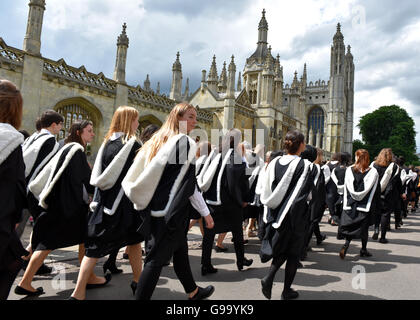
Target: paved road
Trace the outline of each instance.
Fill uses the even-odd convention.
[[[360,300],[373,299],[420,300],[420,211],[405,218],[403,229],[389,231],[390,244],[381,244],[369,238],[368,249],[374,256],[370,258],[359,258],[360,241],[353,242],[344,261],[339,258],[338,253],[344,241],[336,240],[336,228],[327,224],[325,215],[321,225],[321,231],[329,236],[321,246],[312,241],[313,252],[309,252],[303,269],[299,269],[294,282],[293,288],[299,291],[301,300],[355,299]],[[260,290],[260,280],[267,272],[270,264],[262,264],[258,256],[259,242],[257,238],[251,238],[245,248],[247,257],[254,259],[253,265],[242,272],[237,272],[234,252],[230,234],[226,238],[225,243],[229,250],[226,254],[213,252],[213,265],[219,269],[218,273],[202,277],[200,271],[201,250],[199,246],[201,237],[198,227],[194,227],[189,235],[190,261],[197,284],[201,286],[212,284],[217,288],[211,299],[216,300],[265,300]],[[78,273],[77,246],[53,252],[45,263],[56,268],[56,272],[47,276],[36,276],[33,283],[34,288],[42,286],[47,293],[34,299],[45,300],[60,300],[68,298],[73,290]],[[88,291],[87,300],[132,300],[133,298],[129,285],[131,281],[131,269],[127,260],[122,260],[122,249],[119,254],[117,263],[125,272],[114,276],[108,286]],[[154,300],[185,300],[186,296],[180,283],[177,278],[171,265],[164,268],[153,297]],[[283,288],[284,265],[277,274],[272,294],[272,300],[279,299]],[[96,269],[97,274],[102,274],[102,265],[105,260],[101,258]],[[27,242],[31,229],[28,225],[23,236],[23,241]],[[13,293],[14,286],[8,300],[23,299]],[[23,273],[16,278],[16,285]],[[364,270],[365,274],[360,274],[358,270]]]

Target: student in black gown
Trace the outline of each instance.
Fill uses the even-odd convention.
[[[105,275],[105,279],[92,285],[89,279],[99,258],[103,257],[127,245],[129,249],[129,258],[133,273],[133,279],[130,285],[132,291],[134,291],[140,275],[142,267],[141,243],[144,239],[143,235],[138,231],[142,222],[140,215],[135,211],[132,203],[124,194],[121,184],[140,146],[135,134],[139,124],[138,120],[139,114],[135,108],[122,106],[115,111],[110,126],[103,143],[97,154],[90,181],[91,185],[96,187],[93,199],[90,205],[90,211],[87,224],[86,254],[82,261],[76,286],[70,299],[83,300],[86,296],[86,289],[94,288],[105,285],[110,281],[111,277],[109,273]]]
[[[257,236],[256,232],[256,223],[263,210],[263,207],[259,199],[259,195],[255,192],[261,170],[265,164],[263,158],[264,150],[262,145],[257,145],[254,151],[250,150],[245,150],[245,155],[248,165],[247,171],[248,175],[249,189],[249,201],[248,205],[244,208],[244,219],[249,219],[247,227],[247,233],[248,237],[253,237]]]
[[[204,164],[207,158],[210,154],[212,150],[211,144],[207,141],[204,141],[199,143],[197,147],[195,169],[196,167],[196,169],[195,173],[197,177],[201,172],[204,166]],[[201,234],[204,235],[204,229],[203,220],[199,212],[192,207],[190,209],[190,218],[191,220],[189,226],[189,231],[198,221],[199,225]]]
[[[149,226],[144,228],[150,230],[150,239],[147,244],[149,248],[146,257],[144,267],[137,286],[136,295],[136,300],[150,300],[160,276],[162,268],[172,256],[173,258],[173,268],[189,298],[194,301],[209,297],[214,292],[214,286],[203,288],[197,286],[193,278],[189,261],[187,237],[189,221],[189,203],[205,218],[206,228],[214,227],[213,220],[201,194],[197,188],[196,183],[194,160],[196,152],[196,142],[186,135],[193,130],[197,122],[196,118],[197,114],[195,107],[187,103],[180,103],[173,108],[164,124],[140,150],[126,176],[122,185],[127,196],[134,204],[136,209],[142,210],[141,215],[145,217],[145,223]],[[184,133],[181,128],[186,129]]]
[[[373,167],[369,168],[369,154],[367,150],[361,149],[356,151],[355,156],[355,165],[346,169],[343,205],[343,212],[340,221],[340,232],[346,240],[339,254],[340,258],[344,259],[348,250],[351,241],[355,239],[361,239],[362,245],[360,252],[360,257],[369,257],[373,255],[367,250],[368,236],[368,227],[374,223],[375,213],[380,196],[380,191],[379,176],[377,170]]]
[[[341,153],[334,153],[331,160],[326,164],[322,167],[325,178],[326,194],[326,203],[328,207],[329,211],[330,217],[328,221],[331,225],[336,226],[338,225],[338,220],[336,210],[336,204],[338,200],[339,196],[337,192],[337,188],[335,184],[331,179],[331,175],[334,169],[339,165],[341,158]]]
[[[205,229],[202,245],[201,270],[202,275],[218,272],[211,262],[212,247],[214,242],[215,234],[231,231],[233,236],[233,240],[236,256],[236,263],[239,271],[243,270],[243,266],[249,266],[254,262],[250,259],[245,258],[244,249],[244,241],[242,224],[243,222],[243,208],[246,207],[249,196],[249,191],[248,180],[246,174],[246,165],[244,162],[240,144],[241,138],[241,132],[236,129],[232,129],[225,134],[218,151],[208,158],[202,170],[202,174],[198,178],[198,184],[209,207],[215,222],[215,229]]]
[[[317,148],[308,149],[308,145],[306,150],[301,154],[301,158],[306,159],[313,162],[312,167],[312,172],[314,184],[314,189],[312,190],[309,204],[308,225],[307,234],[303,254],[303,258],[306,258],[306,253],[310,248],[309,244],[314,232],[319,246],[326,239],[326,235],[322,235],[320,231],[319,224],[323,216],[325,209],[325,180],[323,172],[320,165],[322,161],[322,150]],[[305,153],[308,154],[306,157]]]
[[[25,174],[27,186],[33,181],[44,167],[57,152],[59,149],[59,145],[56,140],[55,136],[58,135],[62,128],[64,120],[62,115],[52,110],[45,110],[39,119],[40,126],[40,130],[36,132],[26,140],[22,146],[25,165]],[[34,222],[44,210],[39,206],[38,201],[29,189],[27,190],[28,208]],[[51,272],[52,268],[42,264],[36,274],[47,274]],[[26,269],[28,262],[29,264],[30,255],[25,258],[24,269]],[[32,254],[32,248],[30,243],[26,249]]]
[[[348,165],[350,165],[351,156],[347,153],[340,153],[340,160],[338,165],[331,173],[330,179],[333,183],[333,188],[330,189],[330,192],[335,190],[336,194],[335,210],[335,214],[332,219],[337,222],[338,226],[341,218],[341,215],[343,208],[344,182],[346,170]],[[337,230],[337,239],[340,240],[344,239],[340,232],[340,227]],[[350,160],[349,157],[350,156]]]
[[[393,161],[393,156],[392,149],[388,148],[383,148],[372,166],[378,171],[381,196],[381,200],[378,204],[379,208],[376,213],[375,226],[375,230],[372,239],[377,241],[379,234],[379,225],[381,228],[381,235],[379,242],[384,244],[388,243],[388,239],[386,239],[386,235],[388,228],[390,225],[390,220],[391,212],[395,210],[395,197],[393,188],[396,188],[396,184],[395,179],[397,178],[398,166]]]
[[[48,254],[54,250],[79,244],[79,263],[84,253],[83,245],[86,235],[86,223],[89,198],[88,193],[93,194],[93,188],[89,185],[90,169],[85,152],[86,145],[92,141],[94,136],[92,122],[88,121],[74,122],[69,131],[65,146],[53,157],[30,184],[29,189],[39,202],[40,207],[44,209],[35,221],[31,242],[34,253],[31,257],[22,279],[14,292],[19,295],[38,295],[44,293],[42,288],[34,289],[31,284],[36,272],[43,263]]]
[[[282,299],[297,299],[298,294],[291,286],[296,274],[306,235],[306,225],[308,209],[308,198],[313,186],[313,179],[311,173],[311,163],[299,157],[305,149],[304,135],[297,131],[289,131],[285,137],[284,146],[287,151],[287,155],[274,159],[268,166],[264,176],[263,190],[261,194],[261,201],[265,206],[264,217],[265,229],[260,252],[261,261],[265,263],[272,259],[272,263],[268,275],[261,280],[262,292],[267,299],[271,299],[271,294],[274,277],[281,266],[286,261],[284,288],[282,294]]]
[[[23,100],[20,92],[14,84],[7,80],[0,80],[0,196],[0,295],[0,300],[6,300],[15,279],[23,264],[21,256],[25,256],[29,253],[23,247],[15,230],[16,224],[20,221],[22,210],[26,202],[26,192],[25,169],[22,153],[23,136],[16,130],[20,127],[22,119],[22,108]]]
[[[112,274],[118,274],[123,272],[123,270],[122,269],[118,269],[116,265],[116,260],[119,250],[120,249],[115,249],[114,251],[110,253],[108,258],[106,262],[104,263],[103,268],[105,274],[108,269]],[[142,130],[142,131],[139,138],[141,144],[143,144],[147,142],[153,135],[153,134],[159,130],[159,126],[152,124],[151,124]],[[129,259],[129,253],[128,255],[129,247],[126,247],[123,257],[125,259]]]

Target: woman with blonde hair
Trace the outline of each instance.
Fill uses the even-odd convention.
[[[149,300],[153,294],[163,266],[172,258],[174,270],[190,300],[200,300],[208,297],[214,292],[214,286],[203,288],[197,286],[193,278],[188,256],[188,249],[187,236],[189,221],[189,203],[204,217],[206,228],[213,228],[213,220],[201,194],[196,187],[195,167],[193,162],[196,152],[196,142],[186,135],[196,126],[197,111],[193,106],[187,103],[180,103],[173,108],[162,127],[146,142],[137,155],[122,184],[126,195],[133,202],[136,209],[142,210],[141,214],[145,217],[146,224],[150,232],[150,239],[147,243],[148,248],[143,271],[139,280],[136,292],[136,300]]]
[[[124,194],[121,184],[138,150],[141,146],[136,137],[136,131],[138,127],[139,112],[135,109],[127,106],[121,106],[115,112],[109,129],[102,145],[98,152],[90,180],[91,185],[96,186],[93,200],[90,205],[91,212],[88,218],[88,230],[87,239],[85,243],[86,253],[82,261],[76,287],[70,299],[85,300],[86,290],[103,286],[111,280],[111,274],[105,274],[105,279],[100,282],[87,284],[98,259],[111,253],[125,246],[129,247],[129,258],[133,273],[133,280],[130,286],[134,293],[142,269],[141,242],[145,237],[138,231],[142,223],[141,215],[135,211],[132,203]]]
[[[390,223],[390,216],[395,207],[395,202],[394,189],[396,188],[396,184],[399,168],[393,161],[393,156],[392,149],[388,148],[383,148],[372,166],[378,171],[379,177],[381,197],[381,201],[378,203],[379,207],[376,214],[374,235],[372,237],[373,240],[378,240],[379,232],[379,226],[381,226],[381,235],[379,242],[384,244],[388,243],[386,236],[387,230]]]
[[[360,252],[360,257],[372,257],[371,253],[367,251],[368,233],[369,226],[373,224],[375,212],[380,195],[379,176],[377,170],[373,167],[369,168],[369,154],[367,150],[363,149],[358,149],[355,154],[355,164],[346,169],[344,187],[343,210],[340,221],[339,229],[346,241],[339,253],[340,258],[344,259],[350,244],[353,239],[361,239],[362,245]]]

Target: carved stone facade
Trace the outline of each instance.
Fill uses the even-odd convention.
[[[307,82],[306,63],[300,82],[296,72],[292,85],[283,85],[283,68],[280,63],[280,56],[273,57],[267,41],[268,25],[264,10],[259,24],[257,49],[246,61],[244,69],[236,81],[236,67],[233,55],[228,66],[225,61],[219,77],[214,55],[207,79],[203,69],[201,86],[190,95],[189,90],[189,81],[187,77],[184,93],[182,93],[182,68],[179,52],[172,67],[172,83],[169,97],[160,93],[160,83],[156,91],[151,90],[149,74],[143,86],[131,86],[126,83],[126,65],[129,42],[126,23],[117,41],[117,51],[113,79],[107,78],[103,73],[95,74],[88,72],[84,66],[77,68],[70,66],[62,59],[55,61],[41,56],[41,32],[46,0],[30,0],[27,29],[22,50],[8,46],[0,37],[0,77],[14,82],[20,89],[24,98],[23,129],[31,133],[35,130],[34,125],[36,119],[45,109],[53,109],[63,114],[66,122],[60,137],[64,136],[73,121],[87,118],[93,121],[96,133],[95,141],[91,145],[95,155],[109,126],[116,107],[129,104],[140,111],[140,130],[152,123],[161,125],[170,111],[177,102],[188,101],[198,108],[198,127],[205,130],[210,138],[211,129],[229,129],[235,127],[241,129],[246,139],[254,145],[257,143],[257,129],[263,129],[266,150],[280,149],[287,130],[297,129],[304,133],[310,143],[324,149],[328,158],[335,151],[351,151],[352,147],[354,80],[354,65],[349,46],[346,55],[340,24],[337,30],[331,50],[331,72],[329,81]]]
[[[265,133],[264,142],[268,149],[277,149],[282,147],[283,139],[288,130],[297,129],[306,135],[306,141],[313,145],[323,149],[327,158],[334,152],[352,152],[353,128],[354,74],[353,58],[349,47],[346,55],[344,51],[344,39],[341,33],[341,27],[339,23],[331,50],[331,65],[330,80],[327,82],[319,80],[308,84],[307,67],[305,63],[302,77],[298,80],[297,71],[291,85],[283,83],[283,68],[280,63],[280,56],[273,57],[267,41],[268,31],[268,25],[264,10],[258,26],[258,37],[257,48],[253,54],[246,60],[243,72],[239,74],[238,84],[233,97],[228,97],[223,87],[225,63],[220,78],[217,74],[216,56],[214,56],[211,65],[208,78],[205,78],[206,70],[202,71],[202,80],[200,88],[195,91],[189,99],[192,104],[211,111],[219,110],[215,113],[224,129],[230,129],[232,123],[241,130],[252,129],[254,133],[252,139],[255,146],[255,129],[263,129]],[[234,106],[228,109],[229,113],[220,111],[225,105]]]

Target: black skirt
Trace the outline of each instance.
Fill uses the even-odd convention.
[[[144,219],[142,213],[133,209],[132,204],[126,196],[124,195],[119,206],[113,215],[109,215],[103,212],[103,206],[98,208],[89,214],[89,220],[87,230],[87,238],[85,243],[86,249],[86,256],[94,258],[100,258],[109,254],[114,251],[119,249],[125,246],[137,244],[145,240],[141,228]]]

